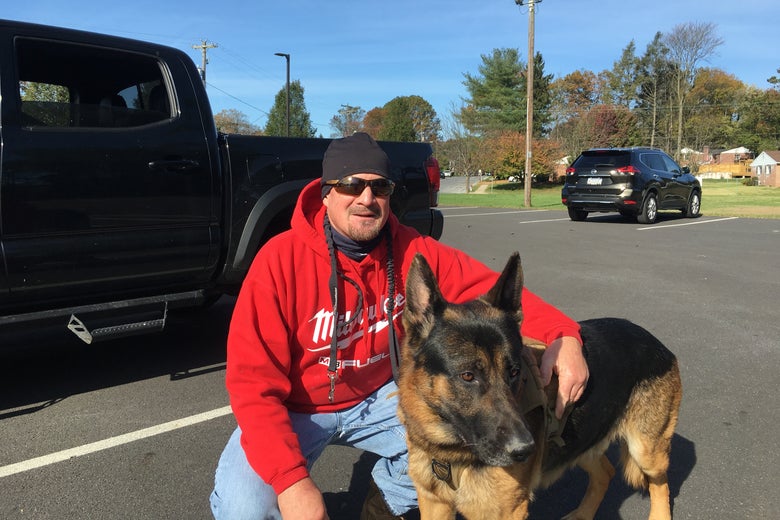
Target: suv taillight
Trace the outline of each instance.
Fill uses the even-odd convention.
[[[438,196],[440,188],[441,178],[440,166],[437,160],[432,156],[425,161],[425,167],[429,182],[430,204],[431,207],[436,207],[438,204]]]
[[[638,169],[632,165],[621,167],[616,169],[617,172],[625,174],[632,175],[641,173],[639,169]]]
[[[566,170],[566,175],[570,175],[574,173],[576,171],[575,168],[570,166]]]

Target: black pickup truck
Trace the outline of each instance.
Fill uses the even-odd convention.
[[[217,132],[203,82],[193,61],[180,50],[145,42],[61,28],[0,20],[0,297],[0,338],[50,326],[73,332],[86,342],[161,329],[170,309],[205,305],[225,293],[236,293],[257,250],[273,235],[287,228],[297,196],[304,185],[321,174],[321,159],[330,140],[224,135]],[[390,204],[402,222],[438,239],[442,233],[443,217],[436,209],[440,174],[429,144],[381,142],[390,158],[397,187]]]

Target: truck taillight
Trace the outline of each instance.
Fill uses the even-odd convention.
[[[439,164],[435,158],[431,156],[425,161],[425,167],[429,182],[430,206],[434,207],[438,206],[438,197],[441,181],[441,174]]]

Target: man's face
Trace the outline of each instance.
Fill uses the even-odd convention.
[[[375,196],[369,185],[358,195],[350,195],[339,193],[335,187],[330,190],[323,200],[332,227],[341,234],[355,241],[368,241],[377,237],[387,221],[390,211],[390,196]],[[367,180],[381,179],[379,175],[371,173],[359,173],[351,176]]]

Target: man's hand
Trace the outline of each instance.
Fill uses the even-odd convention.
[[[321,493],[311,478],[306,478],[297,482],[278,495],[278,503],[282,518],[285,520],[328,520],[328,516],[324,501]]]
[[[558,393],[555,412],[558,418],[562,417],[565,407],[577,401],[582,395],[585,389],[589,374],[588,368],[582,352],[582,345],[575,337],[564,336],[554,341],[547,346],[543,354],[540,369],[543,383],[546,387],[550,382],[554,372],[558,377]]]

